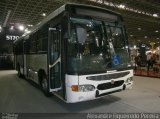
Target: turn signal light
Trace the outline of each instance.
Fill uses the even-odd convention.
[[[71,87],[72,91],[78,91],[78,86],[76,85],[72,85]]]

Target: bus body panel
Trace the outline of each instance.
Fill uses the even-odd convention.
[[[92,100],[98,98],[103,97],[103,93],[104,94],[108,94],[107,93],[119,91],[123,90],[127,89],[131,89],[133,84],[133,81],[127,82],[126,81],[128,78],[133,77],[133,72],[132,70],[128,70],[129,74],[123,77],[122,77],[115,79],[103,80],[103,79],[99,81],[88,80],[87,77],[101,76],[111,74],[121,73],[126,72],[126,71],[110,73],[106,73],[90,75],[82,75],[76,76],[70,75],[66,75],[66,84],[67,98],[67,102],[69,103],[73,103],[83,101]],[[93,91],[84,92],[72,91],[71,88],[72,85],[78,85],[76,84],[81,85],[93,85],[95,88],[95,90]],[[120,81],[124,81],[124,83],[119,86],[113,88],[101,90],[97,89],[98,85],[102,84],[111,83],[111,81],[115,81],[113,82]],[[102,95],[102,96],[97,96],[96,94],[97,90],[99,93],[97,94]],[[78,81],[77,79],[78,77]],[[111,85],[113,85],[112,83]],[[124,88],[125,85],[125,89]]]
[[[47,71],[46,67],[47,69],[47,54],[28,54],[30,55],[26,55],[26,58],[27,68],[29,68],[33,70],[38,71],[38,69],[42,69],[45,70],[46,73]]]
[[[72,92],[71,94],[72,91],[71,86],[74,85],[78,85],[78,75],[66,75],[65,78],[66,94],[67,98],[66,96],[67,100],[68,103],[68,99],[70,101],[71,100],[76,100],[76,95],[75,96]],[[74,98],[75,98],[75,99],[74,99]]]
[[[38,78],[38,74],[39,70],[44,70],[47,74],[47,54],[29,54],[27,55],[26,56],[26,60],[27,68],[26,66],[27,70],[26,68],[27,72],[27,78],[29,78],[36,82],[37,83],[39,83]]]

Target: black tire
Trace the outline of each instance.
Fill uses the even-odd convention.
[[[40,78],[41,86],[41,88],[43,92],[46,97],[50,97],[51,95],[51,93],[49,91],[49,86],[47,78],[48,77],[44,74],[42,74]]]

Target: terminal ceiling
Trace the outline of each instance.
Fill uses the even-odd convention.
[[[116,11],[117,12],[121,13],[124,18],[125,24],[127,29],[129,41],[132,45],[137,44],[140,42],[147,43],[145,44],[150,44],[150,42],[155,42],[157,46],[158,44],[159,46],[160,36],[160,0],[1,0],[0,3],[0,25],[3,27],[18,24],[22,24],[29,28],[30,26],[27,25],[35,25],[43,19],[42,13],[46,13],[46,15],[47,15],[62,5],[68,2],[75,3],[79,3],[99,6]]]

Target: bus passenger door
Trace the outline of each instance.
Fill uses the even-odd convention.
[[[62,86],[61,85],[61,33],[60,29],[53,28],[49,28],[49,52],[48,56],[49,64],[49,91],[51,92],[61,90]]]

